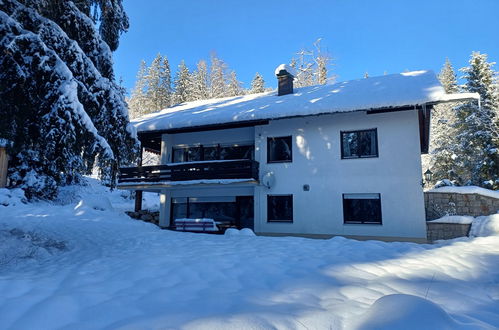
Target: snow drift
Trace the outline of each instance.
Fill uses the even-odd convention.
[[[499,235],[443,241],[433,245],[351,240],[339,237],[327,240],[316,240],[292,237],[254,237],[249,230],[233,231],[236,235],[228,236],[174,232],[160,229],[154,225],[129,218],[122,211],[133,209],[133,202],[124,192],[110,191],[93,180],[86,186],[66,187],[62,193],[71,198],[61,199],[58,204],[42,202],[24,204],[16,191],[0,189],[0,200],[9,200],[8,205],[0,204],[0,237],[9,249],[0,249],[0,255],[13,261],[0,266],[0,319],[5,329],[117,328],[232,329],[350,329],[355,325],[361,328],[371,324],[384,328],[409,328],[418,326],[438,329],[499,328],[499,296],[498,281]],[[95,202],[94,198],[110,201],[112,208]],[[75,209],[81,200],[83,205]]]

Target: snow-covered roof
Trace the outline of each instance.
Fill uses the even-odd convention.
[[[326,85],[296,88],[293,94],[278,96],[276,91],[271,92],[216,99],[188,102],[135,119],[133,123],[139,132],[171,130],[202,126],[284,118],[344,112],[413,106],[443,102],[460,99],[477,99],[479,94],[471,93],[452,95],[446,94],[433,71],[415,71],[404,73],[365,78]]]

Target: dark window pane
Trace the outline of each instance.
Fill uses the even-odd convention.
[[[187,157],[189,162],[196,161],[201,161],[201,147],[189,147],[187,153],[188,156]]]
[[[210,218],[216,221],[232,225],[236,224],[237,212],[237,207],[235,197],[216,197],[210,198],[189,198],[189,218]]]
[[[247,228],[254,229],[254,201],[253,196],[238,196],[237,198],[238,212],[239,224],[238,224],[240,228]]]
[[[376,133],[373,129],[368,131],[363,131],[359,132],[359,152],[360,156],[375,156],[377,153],[377,148]]]
[[[222,146],[220,152],[220,159],[223,160],[236,159],[232,156],[234,156],[233,151],[233,147],[229,146]]]
[[[344,157],[358,157],[357,150],[358,143],[357,142],[357,134],[354,132],[346,132],[342,134],[343,156]]]
[[[224,160],[245,159],[253,159],[254,157],[254,146],[250,145],[246,145],[244,146],[227,146],[221,147],[221,150],[220,159]]]
[[[239,146],[203,146],[181,147],[173,148],[173,163],[185,162],[220,160],[249,159],[254,159],[254,145],[241,145]]]
[[[267,195],[267,203],[268,221],[278,221],[293,222],[293,195]]]
[[[288,162],[292,161],[292,136],[286,137],[269,137],[267,142],[268,162]]]
[[[376,129],[367,130],[346,132],[341,132],[341,144],[342,148],[341,152],[342,154],[342,158],[351,158],[370,157],[374,157],[378,156],[377,135]]]
[[[381,224],[382,221],[381,216],[381,209],[380,194],[345,194],[343,197],[344,219],[344,223],[366,223]]]
[[[173,151],[173,161],[174,163],[185,162],[187,161],[186,156],[186,154],[187,148],[174,148]]]
[[[203,149],[204,155],[204,160],[217,160],[219,159],[218,150],[218,146],[214,146],[206,147],[206,145]]]
[[[186,218],[188,217],[188,213],[187,198],[173,198],[171,208],[172,206],[172,217],[174,220],[177,219]]]

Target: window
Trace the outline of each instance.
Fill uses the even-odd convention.
[[[211,218],[219,222],[234,224],[236,219],[236,214],[237,208],[236,201],[236,197],[220,197],[188,197],[172,198],[172,219],[185,218]]]
[[[378,157],[377,133],[377,129],[368,129],[370,130],[348,131],[341,131],[341,155],[342,159],[359,158]]]
[[[292,139],[291,135],[286,137],[268,137],[267,142],[267,163],[282,162],[292,162]]]
[[[241,159],[254,159],[254,146],[246,145],[235,145],[233,146],[222,146],[220,149],[220,159],[222,160]]]
[[[185,147],[174,147],[172,151],[173,155],[172,163],[176,163],[183,162],[204,161],[221,160],[254,159],[254,145],[246,144],[237,144],[223,145],[217,144],[219,145],[211,145],[205,146],[205,145]]]
[[[221,228],[224,227],[235,226],[238,228],[254,228],[254,205],[253,196],[214,196],[210,197],[178,197],[172,198],[171,205],[171,217],[172,221],[182,218],[211,218],[215,220]]]
[[[267,195],[267,222],[293,222],[293,195]]]
[[[173,155],[172,162],[176,162],[177,163],[182,162],[186,162],[187,160],[187,148],[173,148]]]
[[[202,151],[202,147],[198,146],[194,147],[191,147],[173,148],[173,161],[171,161],[175,163],[184,162],[200,161],[202,156],[201,151]]]
[[[365,194],[343,194],[343,201],[344,223],[347,224],[382,224],[380,194],[371,194],[367,193]]]

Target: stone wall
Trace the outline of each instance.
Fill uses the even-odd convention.
[[[485,215],[495,214],[499,209],[499,199],[494,198],[477,194],[443,193],[445,192],[425,192],[424,196],[425,200],[426,220],[432,220],[440,218],[446,215],[467,215],[475,217]]]
[[[129,211],[126,212],[130,217],[135,219],[153,223],[157,225],[158,225],[159,221],[159,211],[158,211],[141,210],[137,212]]]
[[[427,222],[427,238],[430,243],[436,240],[447,239],[451,239],[460,237],[464,237],[468,236],[472,224],[461,224],[449,223]]]

